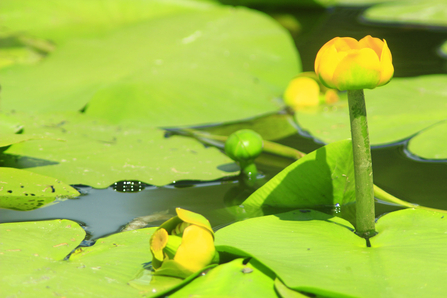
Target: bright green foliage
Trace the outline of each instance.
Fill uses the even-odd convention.
[[[365,90],[366,105],[367,110],[371,146],[393,143],[403,140],[428,127],[447,118],[447,109],[446,104],[447,98],[447,75],[427,75],[413,78],[395,78],[385,86],[372,90]],[[348,101],[343,99],[329,107],[325,106],[313,109],[301,110],[296,113],[296,119],[302,128],[308,131],[316,138],[326,143],[330,143],[339,140],[345,139],[350,137]]]
[[[54,178],[41,175],[27,171],[13,168],[0,167],[0,208],[19,210],[33,210],[51,203],[54,201],[61,201],[69,198],[73,198],[79,196],[79,192],[70,186]]]
[[[69,184],[79,184],[90,185],[96,188],[104,188],[120,180],[137,180],[154,185],[163,185],[179,180],[212,180],[237,173],[222,171],[219,167],[233,162],[215,148],[206,148],[191,138],[179,136],[165,138],[162,130],[150,127],[144,128],[107,125],[84,115],[76,113],[51,113],[46,115],[36,115],[22,114],[18,117],[25,127],[23,135],[43,135],[64,141],[37,140],[16,144],[7,149],[3,157],[5,166],[21,168],[25,168],[33,172],[54,177]]]
[[[301,7],[310,8],[308,7],[315,8],[321,8],[328,7],[332,5],[337,1],[333,0],[221,0],[219,1],[225,4],[238,5],[256,6],[257,5],[271,7],[284,7],[289,8],[294,6],[298,8]]]
[[[230,252],[254,257],[277,274],[280,279],[290,288],[331,297],[442,297],[447,290],[445,282],[446,251],[447,239],[444,234],[447,229],[447,222],[442,213],[421,210],[407,209],[387,214],[379,219],[376,226],[378,234],[370,239],[372,247],[367,247],[365,239],[358,237],[347,222],[315,211],[301,210],[246,220],[226,227],[216,232],[216,243],[218,250]]]
[[[72,297],[140,297],[138,290],[131,287],[126,283],[138,272],[144,262],[148,262],[151,258],[148,246],[148,240],[155,228],[144,229],[120,233],[104,238],[98,239],[95,245],[91,247],[78,249],[67,262],[63,260],[84,238],[85,232],[77,223],[67,220],[53,220],[48,221],[1,224],[0,231],[2,238],[0,245],[0,257],[2,266],[0,270],[2,295],[8,296],[39,297],[61,296]]]
[[[447,57],[447,41],[443,43],[439,49],[439,51],[443,57]]]
[[[200,276],[187,285],[168,297],[176,298],[191,297],[197,296],[202,297],[258,297],[262,298],[267,297],[278,297],[274,289],[271,272],[262,265],[255,261],[243,265],[243,259],[237,259],[212,269],[205,276]]]
[[[308,154],[291,165],[282,171],[254,193],[243,203],[244,207],[251,209],[268,206],[282,208],[313,208],[321,206],[333,206],[336,204],[345,205],[349,203],[355,202],[355,192],[353,162],[351,141],[345,140],[330,144]]]
[[[421,132],[411,139],[408,145],[408,150],[413,154],[425,159],[447,159],[447,121],[445,121],[430,127],[425,130]]]
[[[38,4],[36,24],[23,27],[20,22],[26,23],[34,9],[22,10],[19,4],[13,4],[6,0],[4,5],[14,7],[1,11],[2,23],[12,31],[24,30],[30,34],[53,39],[57,44],[56,49],[39,64],[27,67],[11,66],[0,71],[2,78],[2,111],[42,111],[81,110],[87,105],[86,113],[116,123],[130,123],[135,125],[166,126],[192,125],[241,119],[278,110],[279,106],[273,99],[281,93],[290,78],[300,71],[299,61],[291,39],[283,29],[271,19],[262,14],[243,8],[233,8],[187,1],[177,7],[170,2],[155,1],[149,5],[147,1],[62,1],[55,5],[45,1]],[[25,7],[35,7],[27,1],[18,1]],[[59,26],[53,25],[54,19],[59,20]],[[77,18],[84,20],[78,25]]]
[[[257,133],[251,130],[247,129],[243,129],[237,131],[229,136],[225,144],[225,151],[227,155],[236,161],[252,161],[261,154],[263,147],[263,141],[261,136]]]
[[[447,3],[443,0],[426,0],[422,1],[414,0],[412,1],[389,1],[393,3],[375,6],[366,10],[363,16],[367,19],[375,22],[392,23],[399,23],[407,25],[412,24],[416,25],[437,26],[447,26]]]

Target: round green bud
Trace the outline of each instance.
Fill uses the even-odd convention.
[[[229,136],[225,144],[225,151],[228,156],[232,159],[239,162],[247,162],[252,161],[261,154],[263,147],[263,140],[261,136],[257,133],[249,129],[243,129],[235,132]]]

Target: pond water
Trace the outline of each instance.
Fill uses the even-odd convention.
[[[213,226],[217,227],[235,221],[234,208],[228,210],[229,205],[240,202],[253,191],[244,187],[235,178],[223,181],[205,182],[180,182],[163,187],[156,187],[135,182],[131,183],[120,183],[103,190],[82,186],[76,186],[83,195],[77,198],[32,211],[17,211],[0,209],[0,222],[6,222],[66,218],[82,223],[93,239],[118,231],[131,220],[137,217],[153,214],[157,215],[151,225],[156,226],[163,222],[165,213],[174,214],[174,207],[180,207],[200,213],[207,217]],[[306,10],[294,13],[301,22],[303,32],[297,35],[295,41],[301,56],[304,71],[313,71],[313,63],[316,52],[327,41],[335,36],[350,36],[358,39],[368,34],[386,39],[392,51],[396,77],[404,77],[447,72],[447,62],[436,54],[437,47],[447,39],[447,32],[400,27],[391,28],[365,23],[359,18],[362,10],[358,8],[338,8],[327,12]],[[409,158],[403,143],[373,149],[372,153],[375,184],[401,199],[415,203],[435,208],[447,209],[447,162],[429,162]],[[257,160],[258,169],[265,175],[260,181],[264,183],[293,161],[263,153]],[[298,132],[292,136],[276,141],[305,152],[309,152],[321,146],[306,135]],[[375,207],[377,216],[400,208],[378,202]],[[269,11],[273,16],[292,12],[288,11]]]

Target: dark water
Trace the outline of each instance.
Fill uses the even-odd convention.
[[[94,239],[117,231],[133,218],[159,212],[168,212],[173,215],[175,207],[182,207],[205,215],[213,226],[219,226],[233,221],[235,217],[234,212],[239,212],[237,208],[227,209],[229,205],[239,203],[250,194],[252,190],[242,187],[236,179],[231,181],[220,181],[204,183],[181,183],[164,187],[146,186],[138,192],[135,186],[134,191],[120,192],[111,187],[105,190],[96,190],[89,187],[78,187],[85,194],[78,198],[33,211],[17,211],[0,209],[0,221],[4,222],[67,218],[85,224],[87,230]],[[404,77],[447,72],[447,62],[436,54],[437,47],[447,38],[447,32],[438,30],[428,31],[423,29],[398,27],[391,28],[360,22],[359,17],[361,9],[342,8],[329,11],[302,11],[295,13],[302,24],[303,32],[297,35],[296,44],[301,56],[304,71],[313,70],[313,62],[317,51],[328,40],[336,36],[350,36],[358,39],[368,34],[386,39],[393,54],[396,76]],[[392,194],[404,200],[435,208],[447,209],[447,163],[424,162],[408,158],[404,151],[405,143],[381,148],[374,148],[372,152],[375,183]],[[264,154],[257,161],[258,168],[266,176],[260,181],[265,182],[293,161]],[[280,143],[294,147],[304,152],[309,152],[321,146],[308,137],[297,134],[279,140]],[[375,210],[378,215],[398,209],[398,207],[378,203]],[[277,15],[291,11],[276,11],[271,13]],[[155,226],[160,224],[163,220],[151,223]]]

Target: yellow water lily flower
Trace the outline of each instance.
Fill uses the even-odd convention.
[[[331,104],[337,102],[339,98],[337,91],[326,87],[320,82],[317,76],[314,72],[303,72],[291,80],[284,93],[283,98],[286,105],[290,107],[295,111],[306,107],[313,107],[322,104]]]
[[[161,225],[158,229],[152,236],[150,240],[150,247],[153,258],[152,265],[156,274],[173,276],[177,277],[184,278],[202,269],[213,262],[215,258],[216,252],[214,244],[214,234],[208,220],[201,215],[181,208],[176,208],[177,216],[172,218]]]
[[[317,54],[315,62],[315,71],[321,81],[325,86],[343,91],[348,90],[372,89],[376,87],[384,85],[390,81],[394,73],[394,68],[392,64],[392,55],[385,40],[378,39],[369,35],[359,40],[348,37],[336,37],[329,41],[321,48]]]

